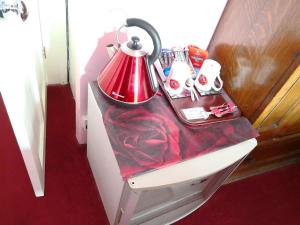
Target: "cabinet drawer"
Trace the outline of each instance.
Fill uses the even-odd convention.
[[[158,207],[159,205],[166,204],[169,202],[175,201],[186,196],[190,195],[194,193],[201,193],[210,180],[213,176],[203,178],[191,181],[168,186],[163,188],[150,190],[146,190],[142,192],[138,203],[136,208],[135,213],[138,213],[142,211],[151,209],[153,207]]]
[[[153,219],[162,215],[173,211],[177,209],[193,202],[197,201],[199,205],[203,204],[216,190],[226,178],[230,173],[238,164],[238,162],[216,173],[204,178],[201,178],[160,188],[160,189],[145,190],[141,192],[139,199],[137,203],[135,211],[132,218],[130,222],[131,225],[135,225],[140,224]]]
[[[199,205],[203,203],[204,203],[205,200],[201,192],[196,192],[191,194],[183,196],[183,197],[176,200],[166,202],[162,204],[156,205],[156,206],[146,210],[144,210],[138,213],[135,213],[131,220],[130,221],[130,225],[136,225],[149,221],[162,215],[166,214],[191,203],[197,201]]]

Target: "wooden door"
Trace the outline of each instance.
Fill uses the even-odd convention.
[[[241,166],[236,173],[232,176],[232,180],[238,179],[287,165],[297,162],[300,162],[300,64],[272,100],[263,111],[253,125],[257,128],[260,134],[258,138],[258,147],[253,151],[245,162]]]
[[[18,14],[10,11],[4,14],[5,18],[0,20],[0,28],[1,32],[0,39],[0,60],[1,64],[0,83],[0,89],[5,105],[11,123],[27,170],[36,196],[44,196],[45,160],[45,129],[46,119],[45,115],[46,99],[46,88],[43,57],[43,48],[41,38],[38,4],[38,0],[30,0],[22,2],[27,7],[28,14],[28,18],[23,21]],[[0,149],[6,147],[0,145]]]
[[[208,48],[210,58],[216,59],[222,64],[221,76],[224,81],[224,87],[241,109],[244,115],[259,129],[258,146],[233,176],[240,177],[251,175],[282,166],[300,160],[300,125],[298,113],[300,113],[299,92],[300,81],[298,79],[299,68],[296,70],[300,63],[300,1],[296,0],[229,0]]]
[[[221,76],[224,81],[224,87],[242,110],[243,114],[253,122],[254,122],[281,87],[287,80],[299,63],[300,41],[300,1],[296,0],[232,0],[228,2],[208,49],[210,56],[220,62],[222,66]]]

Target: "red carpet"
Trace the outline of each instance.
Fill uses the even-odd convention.
[[[29,179],[1,98],[0,99],[0,225],[109,225],[106,217],[86,157],[86,147],[77,144],[75,136],[75,106],[69,86],[48,87],[47,143],[46,164],[46,184],[45,197],[35,199]],[[176,223],[176,225],[300,225],[300,165],[296,164],[222,187],[207,204],[186,218]]]
[[[86,147],[78,145],[75,136],[75,104],[68,86],[60,86],[58,87],[48,87],[48,94],[46,160],[46,170],[45,197],[39,198],[35,198],[33,192],[21,155],[17,146],[15,138],[12,133],[12,129],[7,119],[7,115],[4,109],[2,99],[0,106],[0,125],[1,123],[0,135],[0,225],[93,225],[107,224],[107,219],[98,194],[86,156]]]

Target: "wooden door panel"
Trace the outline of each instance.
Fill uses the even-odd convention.
[[[267,117],[261,124],[259,127],[260,130],[263,131],[265,127],[269,127],[273,125],[273,124],[277,124],[278,127],[280,122],[281,125],[283,120],[285,120],[285,117],[289,117],[290,112],[292,107],[293,108],[297,108],[299,102],[300,84],[300,77],[295,84],[292,87],[280,101],[277,105],[270,113]],[[300,115],[294,115],[297,116],[293,118],[293,120],[297,119],[298,116],[300,119]]]
[[[299,118],[300,112],[300,101],[297,101],[297,105],[296,103],[282,118],[282,119],[278,121],[271,126],[267,127],[267,129],[262,131],[260,131],[259,141],[270,140],[276,138],[287,136],[300,133],[300,116]]]
[[[260,132],[260,140],[265,140],[270,139],[276,137],[280,137],[298,133],[300,130],[300,66],[298,66],[296,70],[293,72],[288,80],[275,96],[255,122],[254,125]]]
[[[230,0],[227,5],[208,49],[210,56],[220,62],[222,66],[221,76],[224,81],[224,87],[237,103],[246,117],[247,117],[253,122],[259,115],[270,99],[270,95],[275,95],[279,88],[277,84],[286,81],[291,73],[287,71],[294,70],[297,65],[293,63],[300,49],[300,1],[294,0],[283,1],[265,0]]]
[[[286,115],[278,122],[278,124],[280,131],[279,135],[284,136],[284,135],[288,135],[300,132],[300,100],[299,96],[297,100],[295,103],[290,109]]]

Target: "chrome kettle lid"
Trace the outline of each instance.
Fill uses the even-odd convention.
[[[122,44],[121,45],[121,50],[126,54],[134,57],[138,57],[145,56],[147,53],[144,49],[142,45],[139,43],[140,39],[140,38],[136,36],[132,36],[134,37],[131,37],[131,41],[126,42]]]

